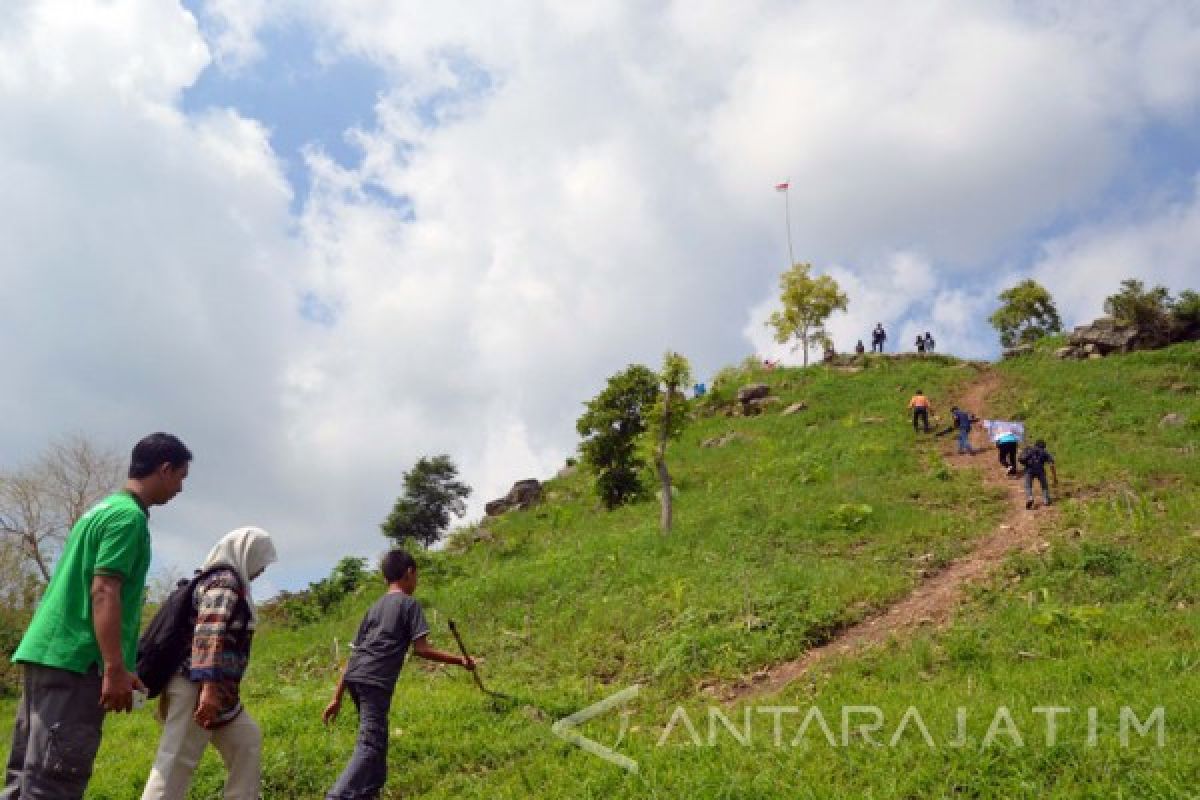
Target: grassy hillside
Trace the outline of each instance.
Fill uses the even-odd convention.
[[[806,412],[746,418],[700,415],[670,456],[679,492],[674,533],[660,536],[653,500],[607,514],[599,509],[582,474],[550,482],[548,501],[534,511],[510,514],[491,527],[492,540],[425,557],[420,590],[438,645],[451,647],[445,619],[454,618],[483,660],[484,680],[523,701],[514,709],[492,708],[462,671],[409,663],[396,690],[388,797],[1082,797],[1191,797],[1200,785],[1200,650],[1200,469],[1197,465],[1199,348],[1193,345],[1104,361],[1063,363],[1044,356],[1001,366],[1007,388],[992,400],[995,415],[1021,415],[1058,457],[1068,494],[1040,552],[1011,558],[991,583],[976,590],[950,629],[909,637],[858,658],[831,661],[775,697],[725,709],[705,691],[798,655],[907,593],[925,573],[968,551],[1004,514],[1003,496],[983,489],[976,471],[951,469],[942,456],[951,442],[913,435],[903,408],[918,386],[943,410],[978,369],[946,359],[877,363],[863,372],[782,370],[740,377],[769,381],[783,401],[805,400]],[[331,732],[318,721],[346,643],[374,594],[361,591],[316,626],[261,631],[247,684],[248,704],[266,731],[266,797],[320,797],[350,754],[355,716],[350,708]],[[628,728],[617,750],[639,763],[639,774],[628,773],[553,736],[550,722],[635,683],[644,687],[628,708]],[[89,797],[136,798],[153,755],[157,727],[145,713],[111,723]],[[1166,744],[1135,735],[1122,747],[1118,734],[1122,705],[1144,721],[1155,707],[1165,708]],[[883,715],[878,748],[853,731],[842,743],[843,708],[876,705]],[[609,745],[618,739],[621,715],[612,711],[583,727],[584,734]],[[221,770],[210,753],[200,770],[193,797],[218,797]],[[709,747],[711,705],[741,728],[749,711],[752,733],[744,745],[718,723]],[[815,706],[827,722],[837,747],[813,724],[798,738],[801,718]],[[1046,745],[1045,706],[1060,706],[1057,745]],[[927,742],[913,721],[887,746],[911,706],[931,734]],[[983,743],[1000,707],[1010,709],[1012,724]],[[965,709],[967,745],[953,746],[960,708]],[[733,431],[739,435],[721,447],[702,447],[702,441]],[[1087,708],[1096,707],[1096,742],[1088,744]],[[696,746],[677,714],[693,722],[703,744]],[[1187,415],[1181,426],[1159,426],[1171,411]],[[852,729],[871,720],[867,712],[850,711]],[[768,706],[796,706],[798,713],[769,711]],[[777,747],[772,714],[781,719]]]

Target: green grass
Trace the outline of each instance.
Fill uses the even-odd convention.
[[[1200,471],[1196,458],[1200,348],[1189,345],[1102,361],[1063,363],[1043,355],[1001,366],[1008,388],[992,400],[997,415],[1019,415],[1050,442],[1068,495],[1045,552],[1011,558],[993,581],[976,589],[950,629],[909,638],[852,660],[835,660],[751,710],[751,741],[743,746],[720,726],[710,747],[707,683],[732,681],[793,657],[912,590],[923,568],[955,558],[997,523],[1003,506],[972,471],[948,470],[942,456],[952,443],[913,435],[903,407],[918,386],[943,410],[977,369],[942,358],[896,363],[878,360],[860,374],[790,369],[744,376],[769,381],[786,403],[803,398],[811,408],[794,416],[700,416],[669,455],[679,492],[674,532],[662,537],[653,500],[607,514],[599,508],[582,474],[549,483],[547,503],[494,524],[495,541],[425,557],[419,592],[439,646],[451,647],[445,619],[457,619],[491,686],[520,697],[522,708],[494,711],[461,671],[411,661],[397,685],[387,798],[554,797],[875,797],[1195,797],[1200,785],[1200,613]],[[266,732],[265,796],[321,797],[351,753],[355,715],[351,707],[332,731],[318,721],[347,641],[374,595],[362,590],[318,624],[295,630],[265,628],[257,638],[246,702]],[[640,763],[634,776],[554,737],[551,722],[636,682],[643,685],[618,750]],[[157,731],[148,714],[111,722],[89,798],[136,798],[153,756]],[[876,747],[854,734],[841,746],[843,707],[879,706],[886,743],[910,706],[916,708],[936,744],[931,748],[911,724],[895,745]],[[1117,730],[1122,705],[1144,720],[1154,707],[1165,708],[1166,746],[1136,735],[1123,748]],[[210,753],[199,770],[192,797],[218,797],[222,769]],[[839,741],[832,747],[814,727],[792,747],[801,714],[818,707]],[[1024,746],[1003,735],[981,745],[998,708],[1008,707]],[[607,744],[618,738],[618,712],[588,722],[582,732]],[[1043,706],[1065,706],[1056,746],[1046,745]],[[678,726],[658,745],[678,705],[698,728],[700,747]],[[790,706],[777,748],[767,705]],[[951,747],[959,707],[967,710],[967,746]],[[700,441],[733,430],[742,435],[722,448],[701,448]],[[1097,742],[1087,743],[1087,708],[1097,708]],[[1183,427],[1159,427],[1169,411],[1188,415]],[[741,707],[722,710],[738,723]]]

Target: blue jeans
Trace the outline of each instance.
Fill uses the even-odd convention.
[[[333,787],[326,795],[326,800],[375,800],[387,781],[388,721],[392,692],[376,686],[347,682],[347,688],[359,712],[359,723],[355,747],[350,760]]]
[[[969,444],[970,428],[960,429],[958,440],[958,453],[961,454],[965,453],[970,454],[973,452]]]
[[[1040,483],[1045,503],[1048,504],[1052,501],[1049,492],[1047,478],[1045,472],[1033,472],[1026,470],[1024,477],[1024,484],[1027,500],[1033,501],[1033,482],[1035,479]]]

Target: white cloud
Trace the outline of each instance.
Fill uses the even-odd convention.
[[[235,73],[253,64],[263,57],[264,49],[259,37],[262,30],[273,14],[279,14],[286,8],[284,3],[267,0],[203,0],[203,20],[210,29],[210,39],[215,58],[222,69]]]
[[[162,551],[201,555],[216,536],[251,517],[268,527],[298,527],[305,513],[282,501],[289,495],[278,481],[277,463],[291,457],[276,425],[282,400],[280,375],[298,323],[287,264],[296,257],[287,239],[289,191],[259,123],[222,111],[188,119],[176,109],[176,97],[207,62],[206,49],[188,15],[159,3],[69,3],[25,7],[26,32],[5,42],[5,80],[0,105],[6,133],[0,148],[0,181],[17,191],[0,192],[0,250],[12,255],[0,261],[0,279],[13,299],[0,319],[10,382],[25,389],[0,396],[0,435],[7,461],[32,453],[63,430],[81,430],[124,452],[141,435],[160,428],[179,432],[197,453],[196,468],[182,499],[155,515]]]
[[[1055,298],[1065,325],[1069,326],[1086,323],[1101,313],[1104,299],[1119,290],[1120,281],[1127,278],[1139,278],[1149,286],[1164,285],[1175,294],[1184,289],[1200,289],[1200,174],[1193,181],[1191,195],[1171,201],[1162,200],[1134,215],[1123,215],[1085,226],[1046,242],[1029,275],[1044,284]]]
[[[900,350],[918,330],[933,329],[942,351],[987,355],[993,338],[981,321],[1005,279],[1032,271],[1058,293],[1068,314],[1088,314],[1107,291],[1081,279],[1118,254],[1133,272],[1181,284],[1195,251],[1196,201],[1114,197],[1105,190],[1138,165],[1137,138],[1152,126],[1189,126],[1197,117],[1200,24],[1194,4],[1044,4],[712,2],[553,4],[514,0],[482,4],[360,1],[205,3],[204,40],[191,15],[164,2],[24,2],[0,5],[0,180],[22,191],[0,195],[0,276],[18,304],[0,319],[12,385],[37,387],[37,403],[8,393],[0,402],[4,452],[28,451],[67,427],[94,431],[124,447],[150,428],[178,429],[198,452],[186,495],[156,517],[162,554],[197,558],[219,533],[241,524],[260,524],[281,538],[278,585],[326,570],[340,554],[380,549],[376,526],[394,500],[403,470],[422,454],[450,452],[476,490],[474,511],[518,478],[550,474],[573,445],[580,404],[629,361],[655,364],[668,347],[690,355],[700,379],[752,349],[777,355],[763,324],[786,253],[776,182],[791,177],[796,256],[832,273],[850,293],[851,309],[830,324],[842,350],[883,320]],[[214,59],[231,75],[273,65],[262,32],[283,25],[307,26],[325,59],[369,59],[388,75],[371,123],[348,134],[364,159],[340,165],[316,147],[306,154],[313,189],[297,219],[280,166],[255,108],[184,115],[179,96]],[[303,296],[328,312],[323,325],[299,319]]]

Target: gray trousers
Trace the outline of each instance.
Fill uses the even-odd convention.
[[[392,692],[379,687],[348,682],[346,686],[359,712],[359,724],[355,747],[350,760],[333,787],[326,795],[326,800],[376,800],[387,780],[387,755],[389,739],[388,722]]]
[[[101,740],[104,712],[100,705],[102,678],[97,670],[82,674],[26,662],[23,666],[23,692],[19,703],[1,800],[77,800],[83,797]]]

